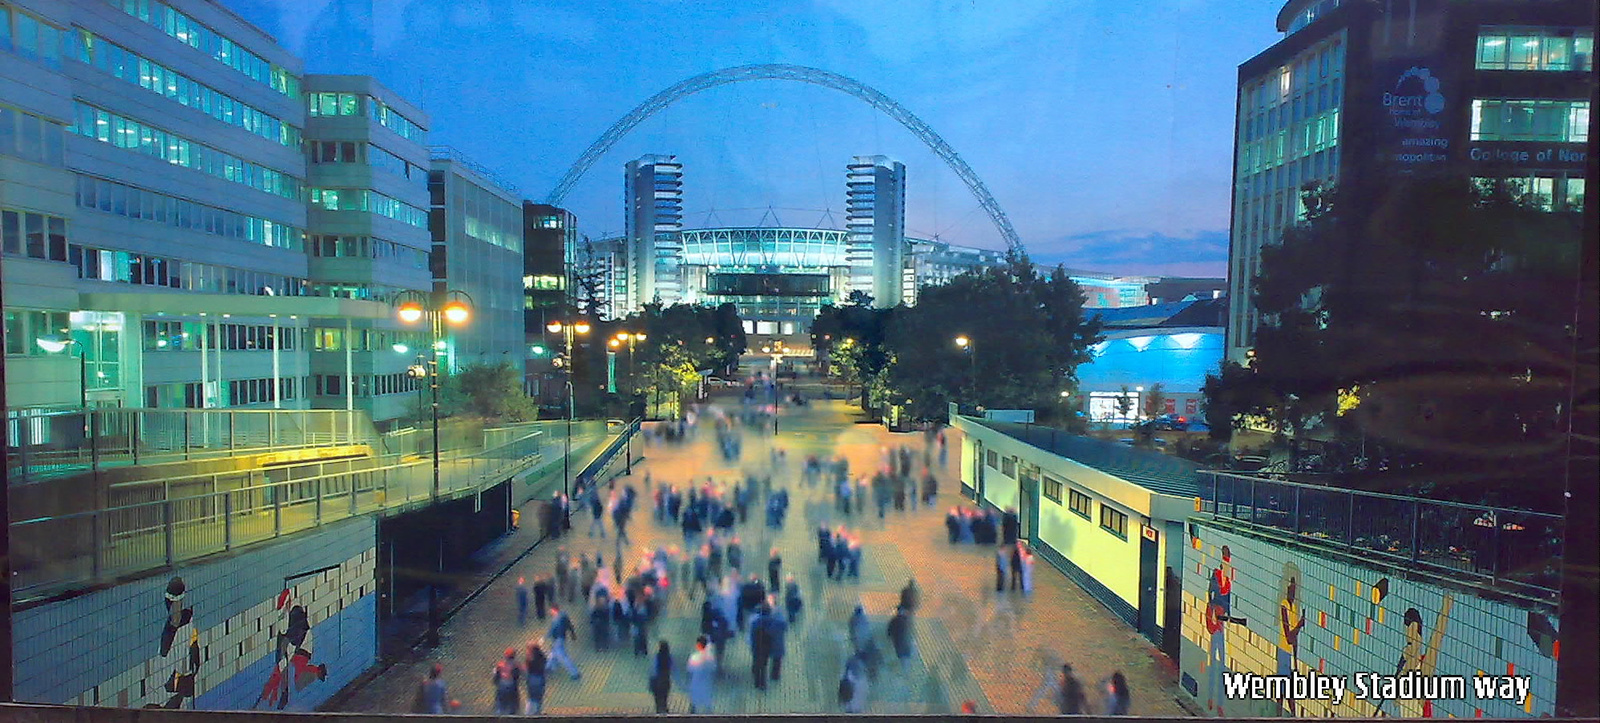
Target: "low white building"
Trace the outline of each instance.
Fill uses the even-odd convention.
[[[1167,583],[1181,571],[1186,539],[1185,522],[1194,509],[1199,492],[1197,467],[1185,460],[1045,428],[951,414],[952,424],[961,434],[960,475],[965,495],[986,507],[1019,512],[1021,535],[1039,556],[1047,560],[1146,637],[1167,649],[1181,636],[1162,634],[1181,620],[1181,585]]]

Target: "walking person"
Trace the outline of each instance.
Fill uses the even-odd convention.
[[[687,665],[689,682],[690,714],[708,714],[712,712],[714,685],[718,667],[717,661],[708,648],[707,638],[703,635],[696,639],[696,651],[690,657]]]
[[[752,617],[749,630],[749,640],[751,652],[751,668],[754,687],[758,690],[766,690],[766,677],[772,653],[772,643],[769,630],[764,619],[772,613],[764,608],[757,608]]]
[[[569,639],[576,639],[575,628],[569,616],[556,605],[551,605],[550,614],[553,619],[550,627],[545,638],[550,645],[549,662],[548,667],[559,664],[569,672],[572,680],[577,680],[581,678],[581,674],[570,657],[566,649],[566,644]]]
[[[575,582],[571,577],[569,567],[571,560],[566,546],[562,546],[558,549],[554,564],[554,577],[556,584],[557,596],[564,601],[571,601],[572,593]]]
[[[838,697],[844,711],[848,713],[865,713],[867,691],[868,665],[859,652],[848,660],[839,684]]]
[[[912,640],[911,619],[908,611],[900,606],[887,624],[887,634],[894,648],[901,665],[902,673],[909,674],[912,652]]]
[[[1023,547],[1020,541],[1014,541],[1011,545],[1010,562],[1010,590],[1019,590],[1022,586],[1022,576],[1023,568],[1022,555]]]
[[[1048,696],[1054,704],[1061,715],[1069,715],[1090,714],[1090,710],[1082,684],[1073,673],[1072,667],[1068,664],[1063,664],[1057,672],[1043,683],[1025,707],[1025,712],[1032,713],[1040,700]]]
[[[803,607],[803,601],[800,589],[794,575],[790,574],[786,578],[785,599],[785,609],[790,623],[798,624]]]
[[[530,588],[525,577],[519,577],[515,587],[515,593],[517,608],[517,618],[519,627],[525,625],[530,599]]]
[[[553,583],[548,576],[540,575],[535,577],[532,587],[533,595],[533,603],[536,616],[540,621],[545,619],[549,604],[555,601],[555,592]]]
[[[444,714],[460,706],[460,702],[449,698],[446,683],[442,677],[443,667],[437,663],[431,666],[427,675],[419,686],[413,712],[425,714]]]
[[[1121,671],[1116,671],[1105,681],[1101,685],[1102,693],[1104,702],[1101,707],[1102,715],[1115,716],[1129,715],[1131,707],[1131,696],[1125,676]]]
[[[546,688],[548,659],[539,642],[529,644],[526,655],[524,672],[527,695],[524,708],[524,714],[529,715],[541,713]]]
[[[1022,585],[1022,590],[1025,596],[1030,595],[1033,590],[1033,575],[1035,563],[1035,555],[1023,545],[1021,552],[1022,552],[1022,565],[1021,569]]]
[[[604,505],[601,500],[597,488],[591,488],[587,496],[591,517],[591,524],[587,533],[589,537],[594,537],[597,530],[600,538],[605,539],[604,519]]]
[[[769,591],[776,593],[780,588],[779,584],[782,566],[782,559],[780,551],[777,547],[773,547],[770,552],[767,566],[769,586]]]
[[[776,597],[769,597],[768,603],[769,613],[764,617],[772,647],[771,652],[772,667],[770,677],[774,683],[780,680],[782,663],[784,657],[786,653],[786,636],[789,626],[788,617],[784,610],[776,606]]]
[[[664,714],[668,713],[668,702],[672,683],[671,679],[674,667],[669,644],[666,640],[659,640],[657,652],[653,659],[648,680],[648,685],[655,702],[655,713]]]
[[[995,551],[995,572],[996,576],[995,591],[1000,592],[1005,591],[1007,562],[1003,547],[997,547]]]
[[[521,683],[521,668],[516,664],[514,648],[507,648],[503,660],[497,664],[493,672],[493,679],[495,700],[494,707],[496,715],[514,715],[518,714]]]

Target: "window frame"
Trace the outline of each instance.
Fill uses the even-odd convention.
[[[1099,524],[1100,528],[1125,541],[1128,539],[1127,530],[1129,515],[1108,504],[1101,502],[1100,507]],[[1109,519],[1115,526],[1107,524]]]

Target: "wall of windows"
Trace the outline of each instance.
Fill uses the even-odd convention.
[[[78,278],[138,285],[150,285],[201,292],[252,295],[298,296],[307,295],[306,279],[251,270],[185,261],[161,256],[87,247],[71,244],[68,261],[78,268]]]
[[[313,351],[344,352],[349,341],[349,351],[358,352],[384,351],[402,354],[414,353],[426,349],[428,341],[426,334],[416,331],[352,328],[347,331],[343,326],[317,327],[310,330],[311,346]],[[403,347],[405,351],[397,350],[396,345]]]
[[[8,51],[55,69],[60,69],[66,32],[21,9],[6,3],[0,3],[0,50]]]
[[[311,239],[308,248],[313,257],[332,258],[344,257],[355,258],[394,259],[406,267],[424,269],[428,268],[429,253],[391,241],[363,236],[314,235]]]
[[[265,192],[293,199],[300,199],[300,180],[285,173],[253,163],[189,139],[77,101],[75,105],[75,122],[70,130],[76,134],[167,161],[171,164],[193,169]]]
[[[327,189],[311,188],[310,193],[310,203],[325,210],[338,211],[364,211],[387,217],[420,228],[427,228],[427,213],[419,208],[377,192],[366,189]]]
[[[285,69],[272,63],[241,46],[207,26],[157,0],[106,0],[109,4],[142,21],[148,23],[173,38],[205,53],[227,66],[291,98],[298,98],[300,94],[300,79]]]
[[[353,116],[360,115],[360,95],[353,93],[317,92],[307,94],[308,114],[315,117],[328,116]]]
[[[9,356],[45,356],[51,354],[39,347],[34,340],[46,337],[70,334],[70,312],[11,309],[4,310],[5,334],[5,354]]]
[[[372,375],[362,374],[353,376],[354,383],[353,396],[362,398],[415,391],[422,388],[423,381],[403,373]],[[347,377],[340,375],[312,375],[313,394],[320,396],[343,397],[352,391],[344,386]]]
[[[409,289],[396,286],[358,282],[325,281],[308,285],[308,296],[385,301],[393,298],[402,291],[415,291],[415,289]]]
[[[1522,194],[1529,201],[1545,211],[1582,211],[1584,200],[1585,178],[1580,175],[1572,176],[1556,171],[1531,171],[1528,175],[1511,178],[1474,177],[1474,181],[1481,189],[1488,190],[1503,180],[1514,193]]]
[[[1476,141],[1539,141],[1573,143],[1587,143],[1590,106],[1587,100],[1516,99],[1474,99],[1472,105],[1471,140]]]
[[[394,174],[423,186],[427,184],[427,171],[376,145],[352,141],[311,141],[306,144],[308,161],[313,164],[365,164]]]
[[[63,167],[64,127],[57,122],[23,111],[0,105],[0,154],[57,167]]]
[[[1127,539],[1127,528],[1128,518],[1126,514],[1101,502],[1100,509],[1100,524],[1101,528],[1123,539]]]
[[[268,246],[298,251],[303,248],[304,230],[284,224],[186,200],[95,177],[78,174],[76,200],[79,207],[131,218],[150,221]]]
[[[256,324],[210,324],[210,330],[203,330],[203,321],[147,320],[143,322],[143,347],[149,351],[179,351],[196,350],[202,347],[232,351],[268,351],[273,349],[273,326]],[[300,346],[297,342],[301,329],[281,326],[277,329],[277,349],[291,351]]]
[[[0,240],[5,254],[54,261],[68,261],[69,253],[66,219],[58,216],[10,209],[0,209]]]
[[[73,36],[72,56],[84,63],[92,65],[118,78],[205,113],[215,119],[292,148],[298,148],[302,138],[301,129],[256,108],[246,104],[160,64],[156,63],[80,28]]]
[[[369,105],[371,117],[381,125],[395,132],[404,138],[420,144],[425,142],[426,130],[375,98],[369,98]]]
[[[1537,71],[1569,71],[1588,72],[1592,66],[1594,31],[1590,29],[1542,27],[1484,26],[1479,30],[1476,67],[1481,70]]]
[[[1069,498],[1068,505],[1070,510],[1085,519],[1091,519],[1093,503],[1091,497],[1075,488],[1068,489]]]

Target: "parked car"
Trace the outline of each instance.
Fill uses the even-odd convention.
[[[1173,431],[1185,431],[1190,427],[1191,421],[1188,417],[1176,414],[1164,414],[1150,420],[1149,424],[1154,430]]]

